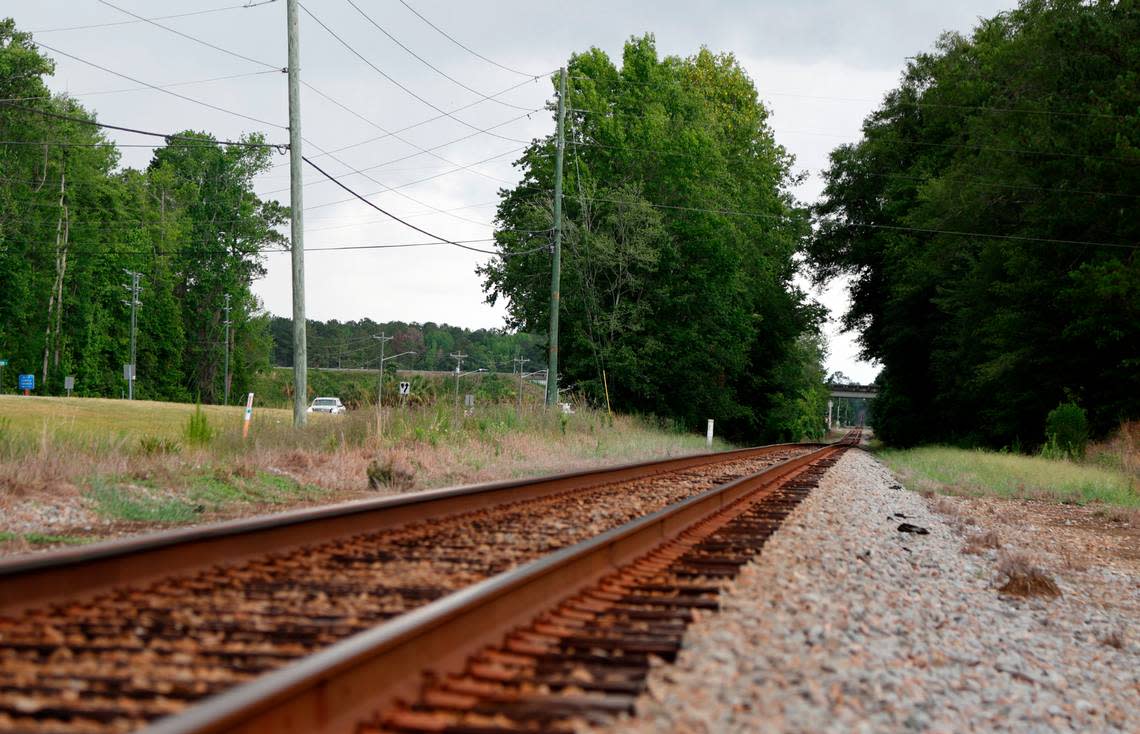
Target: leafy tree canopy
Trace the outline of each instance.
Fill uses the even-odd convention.
[[[900,84],[864,123],[864,140],[833,151],[819,225],[808,252],[820,281],[843,272],[855,276],[845,325],[859,331],[864,356],[884,363],[875,426],[886,440],[899,444],[940,441],[998,446],[1041,442],[1047,411],[1070,397],[1088,409],[1092,428],[1100,434],[1140,412],[1140,221],[1140,10],[1135,2],[1080,2],[1076,0],[1032,0],[980,24],[970,38],[950,32],[908,65]]]

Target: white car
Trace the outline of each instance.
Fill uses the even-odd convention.
[[[338,414],[345,413],[347,409],[338,397],[318,397],[313,400],[311,405],[308,407],[307,412],[312,413],[321,413]]]

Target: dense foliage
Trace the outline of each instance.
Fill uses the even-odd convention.
[[[1048,410],[1071,397],[1088,410],[1092,431],[1102,434],[1124,418],[1140,416],[1140,217],[1140,8],[1132,1],[1033,0],[980,24],[971,37],[946,33],[933,51],[913,58],[900,84],[864,123],[864,141],[834,150],[810,256],[822,280],[843,272],[854,275],[847,327],[859,330],[864,356],[885,364],[875,414],[880,436],[892,443],[906,445],[932,441],[1029,446],[1042,442]]]
[[[703,50],[691,58],[658,58],[651,36],[628,41],[620,69],[598,48],[572,57],[568,65],[567,144],[564,178],[564,237],[561,290],[560,366],[564,383],[574,383],[599,402],[603,396],[603,372],[615,407],[671,418],[692,429],[713,416],[728,436],[753,439],[819,435],[827,409],[817,325],[820,314],[792,284],[794,254],[807,229],[806,213],[796,208],[786,190],[792,160],[775,141],[753,84],[733,57]],[[551,254],[541,247],[551,227],[555,140],[552,135],[531,145],[518,163],[523,181],[503,195],[498,212],[497,247],[509,255],[482,269],[489,302],[506,299],[510,326],[534,333],[547,333]]]
[[[528,372],[539,370],[545,367],[544,339],[533,335],[492,329],[470,330],[445,324],[392,322],[380,323],[365,319],[358,321],[307,321],[308,365],[314,368],[377,369],[381,355],[380,342],[374,337],[382,334],[393,338],[385,343],[385,356],[414,352],[388,364],[388,368],[440,371],[454,370],[457,361],[449,355],[456,353],[464,353],[463,370],[485,369],[492,372],[515,372],[515,358],[525,359],[524,370]],[[273,317],[269,323],[273,344],[272,361],[275,366],[292,366],[292,319]]]
[[[127,270],[141,273],[136,396],[149,399],[220,401],[223,394],[224,298],[232,297],[232,395],[245,391],[255,370],[266,365],[269,348],[267,322],[251,292],[249,284],[263,273],[261,250],[285,242],[276,229],[288,212],[275,202],[262,202],[253,194],[252,177],[270,165],[270,148],[216,144],[208,134],[189,131],[157,148],[147,170],[120,169],[117,149],[90,123],[95,116],[65,95],[52,96],[44,83],[54,64],[39,52],[28,34],[17,31],[11,20],[0,21],[0,177],[0,358],[9,359],[0,389],[13,390],[18,372],[35,374],[38,394],[60,394],[67,374],[75,376],[77,395],[119,396],[125,388],[122,366],[129,361],[130,315]],[[252,135],[243,142],[259,143]]]

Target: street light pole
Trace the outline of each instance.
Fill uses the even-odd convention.
[[[224,373],[223,377],[224,381],[224,396],[223,405],[229,405],[230,386],[229,367],[230,346],[231,306],[231,294],[227,293],[223,296],[225,304],[223,309],[225,314],[224,324],[225,330],[224,361]]]
[[[455,372],[456,377],[455,382],[455,403],[456,421],[458,424],[459,418],[459,382],[462,360],[468,356],[461,352],[451,353],[450,356],[457,361]]]

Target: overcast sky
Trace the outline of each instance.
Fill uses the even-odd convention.
[[[465,46],[503,66],[533,75],[544,75],[564,64],[570,54],[597,45],[618,62],[625,39],[652,31],[661,55],[690,55],[702,46],[735,53],[770,109],[776,137],[811,177],[794,193],[807,203],[821,191],[819,174],[832,147],[859,139],[860,122],[897,81],[907,57],[931,48],[941,31],[970,31],[978,20],[1009,8],[1013,0],[822,1],[732,0],[629,2],[585,0],[576,3],[408,0],[409,5]],[[58,63],[51,89],[73,94],[107,123],[164,131],[194,128],[225,139],[261,129],[270,141],[287,142],[286,78],[268,68],[286,66],[285,1],[108,0],[119,8],[150,18],[227,7],[231,9],[156,21],[249,58],[244,61],[135,19],[99,0],[1,0],[0,11],[45,45],[144,82],[160,86],[188,82],[169,90],[261,121],[254,121],[156,91],[44,48]],[[434,233],[459,241],[490,238],[498,189],[518,180],[512,164],[526,141],[549,133],[554,122],[540,109],[552,95],[548,78],[530,80],[473,56],[438,33],[397,0],[351,0],[389,34],[432,65],[475,91],[490,95],[520,84],[512,92],[455,113],[464,123],[447,117],[355,147],[316,160],[381,206]],[[381,250],[319,251],[321,247],[424,242],[426,237],[391,221],[306,169],[304,197],[308,316],[313,319],[435,321],[475,328],[503,326],[503,309],[486,305],[474,267],[489,257],[447,246]],[[301,13],[302,79],[343,107],[307,87],[302,94],[303,133],[308,157],[375,138],[434,117],[479,100],[479,96],[440,75],[396,44],[345,0],[308,0],[305,7],[375,67],[423,99],[419,101],[344,47],[306,13]],[[289,254],[268,254],[268,276],[253,286],[270,312],[291,314]],[[834,323],[828,329],[831,356],[827,368],[870,382],[878,367],[858,360],[852,335],[840,334]],[[276,167],[256,181],[259,194],[289,202],[287,157],[275,156]],[[846,306],[845,284],[814,293],[837,317]],[[146,148],[124,148],[123,165],[145,166],[150,156]],[[112,132],[118,143],[147,143],[147,139]],[[471,133],[515,119],[494,129],[503,138]]]

